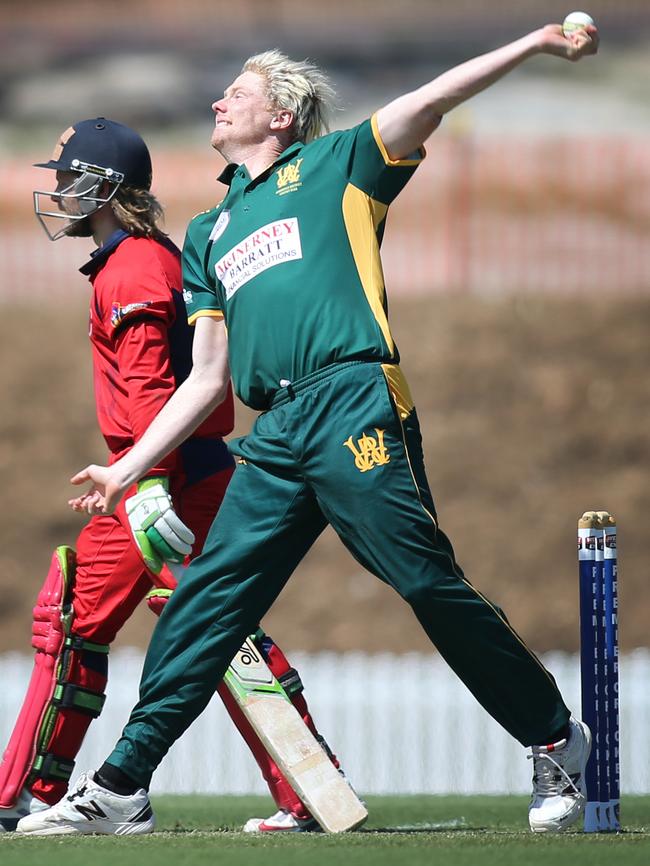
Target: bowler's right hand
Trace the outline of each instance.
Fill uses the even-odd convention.
[[[109,467],[91,464],[73,476],[70,480],[73,485],[81,485],[87,482],[92,482],[91,488],[84,494],[69,500],[68,504],[73,510],[90,514],[112,514],[122,497],[131,484],[127,482],[120,482],[117,478],[116,464]]]
[[[580,60],[582,57],[596,54],[599,46],[599,34],[595,25],[588,25],[567,35],[563,33],[562,26],[558,24],[546,25],[540,32],[541,50],[545,53],[561,57],[573,62]]]

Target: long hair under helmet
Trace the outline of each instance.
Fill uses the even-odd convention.
[[[54,191],[34,190],[34,210],[50,239],[55,240],[65,235],[88,236],[92,234],[87,217],[109,202],[121,186],[148,191],[152,180],[152,165],[148,148],[139,134],[125,125],[102,117],[77,122],[62,133],[48,162],[34,164],[38,167],[74,173],[79,176],[66,188]],[[59,225],[62,219],[65,225]]]

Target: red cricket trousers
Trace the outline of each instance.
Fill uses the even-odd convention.
[[[154,585],[174,589],[177,582],[166,567],[159,576],[152,575],[145,567],[129,526],[124,504],[129,491],[113,515],[94,515],[79,534],[76,545],[77,567],[73,594],[74,616],[72,631],[74,635],[96,644],[111,644],[121,628]],[[200,554],[209,529],[223,498],[233,470],[228,468],[190,486],[185,486],[182,479],[172,479],[172,496],[176,512],[196,536],[193,555]],[[232,719],[254,756],[278,808],[286,809],[300,818],[309,818],[308,812],[263,746],[225,685],[221,682],[215,687]],[[74,760],[92,719],[71,708],[60,708],[46,750],[57,756]],[[107,675],[105,665],[92,662],[97,653],[71,653],[67,681],[101,693],[105,690]],[[52,805],[65,794],[67,783],[49,779],[37,779],[31,787],[33,794]],[[267,656],[267,662],[277,679],[290,669],[289,661],[274,644]],[[292,701],[313,733],[317,733],[302,693],[292,696]]]

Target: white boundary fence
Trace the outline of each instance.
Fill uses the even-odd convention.
[[[309,703],[319,727],[340,758],[355,787],[363,793],[522,793],[530,791],[531,768],[523,750],[485,713],[437,655],[302,654],[292,652],[292,660],[303,676]],[[265,793],[256,767],[217,698],[172,749],[154,777],[153,792]],[[650,793],[650,651],[644,648],[621,658],[621,754],[622,786],[624,793]],[[143,654],[134,650],[116,650],[110,657],[111,675],[105,711],[93,724],[77,763],[76,772],[99,766],[110,751],[136,699]],[[0,742],[6,745],[32,668],[31,657],[11,653],[0,657]],[[553,672],[570,707],[579,712],[579,673],[577,656],[554,653],[544,656],[544,662]]]

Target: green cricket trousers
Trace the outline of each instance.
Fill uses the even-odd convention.
[[[279,391],[270,409],[258,417],[250,434],[230,444],[240,461],[201,554],[192,562],[157,623],[145,661],[138,702],[109,761],[144,788],[171,745],[205,708],[229,663],[247,635],[255,629],[319,534],[329,522],[355,558],[407,600],[434,645],[487,711],[524,746],[545,741],[567,723],[569,714],[553,679],[509,625],[503,613],[469,584],[456,562],[450,542],[437,525],[435,509],[425,474],[418,421],[406,383],[398,366],[356,361],[331,366]]]

